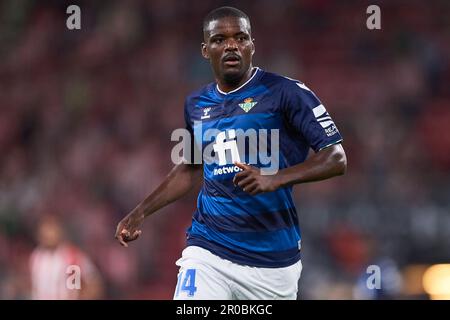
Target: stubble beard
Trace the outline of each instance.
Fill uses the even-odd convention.
[[[231,72],[229,73],[224,73],[223,76],[223,81],[229,86],[237,86],[241,81],[245,74],[245,72]]]

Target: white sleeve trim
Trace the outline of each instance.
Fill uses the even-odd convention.
[[[320,148],[318,151],[318,152],[324,149],[337,144],[341,143],[343,140],[344,139],[340,139],[336,141],[329,144],[325,146]]]

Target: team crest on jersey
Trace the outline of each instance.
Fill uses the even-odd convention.
[[[258,103],[253,101],[253,98],[249,97],[250,98],[246,98],[243,103],[240,103],[239,106],[246,112],[250,111],[250,110]]]

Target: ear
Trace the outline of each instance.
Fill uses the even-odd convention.
[[[209,54],[207,50],[207,47],[205,43],[202,43],[201,46],[201,51],[202,55],[205,59],[209,59]]]
[[[253,37],[252,42],[252,55],[254,55],[255,51],[255,43],[254,45],[255,40]]]

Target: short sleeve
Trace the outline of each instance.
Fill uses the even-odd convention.
[[[201,154],[202,156],[201,147],[202,149],[201,138],[201,134],[199,134],[198,129],[195,122],[192,121],[192,100],[187,99],[184,105],[184,109],[185,129],[187,130],[189,137],[185,137],[184,142],[184,152],[183,154],[184,162],[190,164],[198,164],[202,163]]]
[[[339,143],[343,140],[341,135],[330,115],[324,106],[315,94],[307,87],[302,83],[294,81],[290,81],[283,89],[283,105],[282,109],[286,120],[291,127],[298,133],[302,135],[313,150],[317,152],[326,147]]]
[[[194,139],[193,128],[190,117],[188,100],[186,100],[184,104],[184,114],[185,128],[188,132],[190,136],[190,138],[186,140],[183,141],[186,142],[184,143],[189,142],[189,144],[184,146],[186,151],[183,155],[184,158],[187,163],[193,163],[194,159],[193,154],[194,156],[193,150],[194,152]]]
[[[184,115],[185,127],[191,134],[193,133],[193,129],[190,118],[189,111],[189,107],[187,99],[184,104]]]

